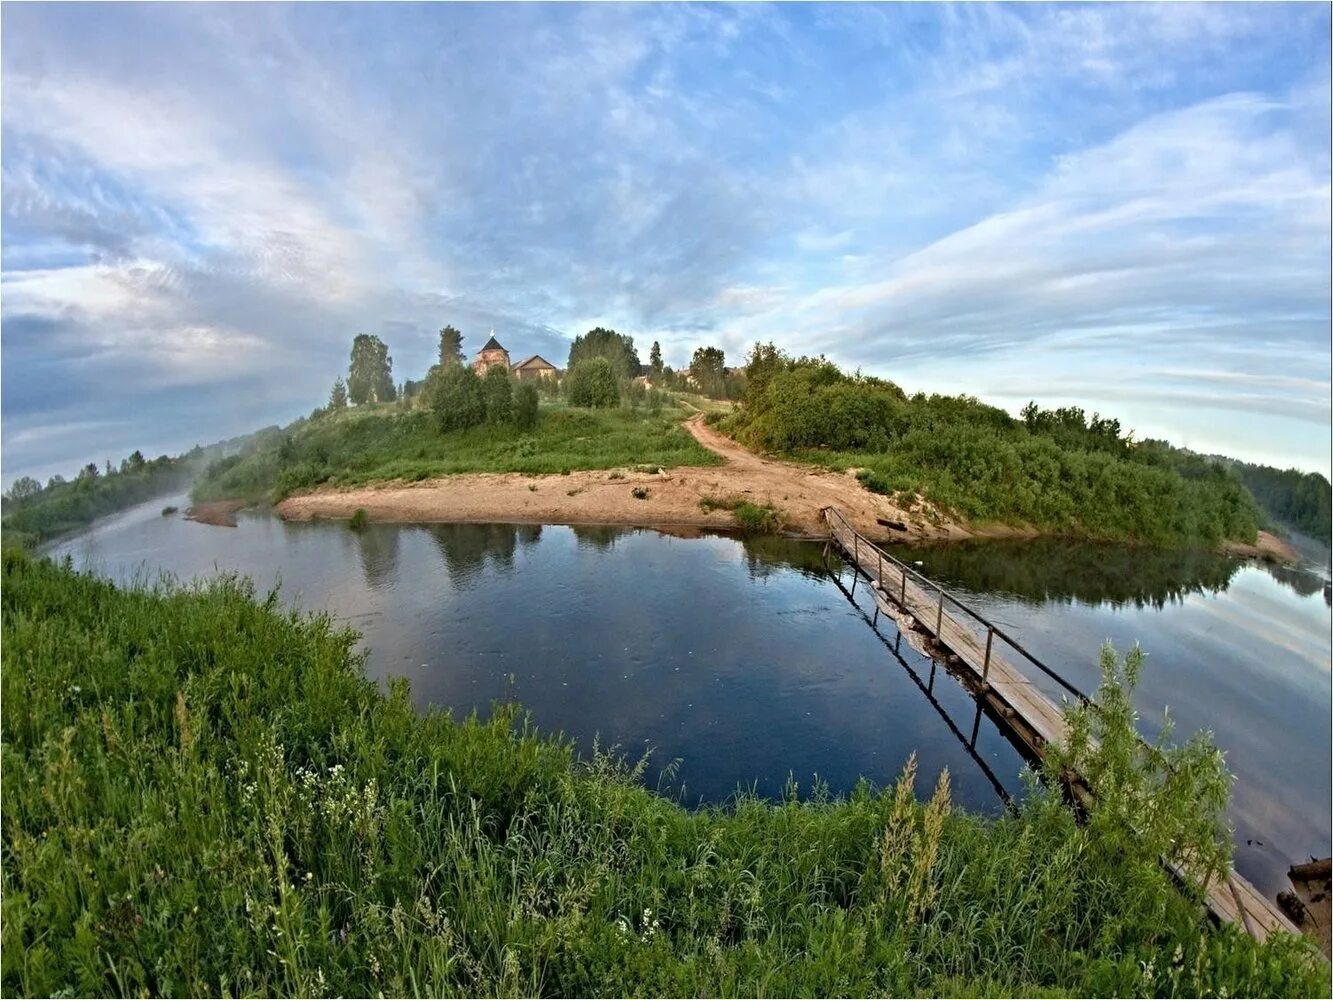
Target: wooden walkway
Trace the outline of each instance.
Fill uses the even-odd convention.
[[[871,587],[878,610],[894,619],[900,626],[926,635],[975,696],[989,707],[1030,759],[1042,759],[1047,744],[1062,742],[1068,733],[1063,707],[1031,679],[1044,674],[1047,690],[1061,690],[1061,701],[1088,700],[1084,694],[1027,651],[1015,639],[948,593],[941,587],[859,534],[835,507],[823,510],[832,543]],[[1211,884],[1206,893],[1207,908],[1217,920],[1241,924],[1255,938],[1262,941],[1273,931],[1300,932],[1275,904],[1234,871],[1225,880]]]

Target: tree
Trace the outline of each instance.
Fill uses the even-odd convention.
[[[692,356],[689,371],[699,391],[706,396],[717,398],[724,398],[726,393],[725,374],[725,354],[719,347],[702,347],[696,349]]]
[[[66,481],[63,476],[57,474],[50,476],[45,489],[50,490],[63,485],[67,482]]]
[[[604,357],[594,357],[580,362],[571,368],[568,380],[568,398],[571,405],[585,407],[605,407],[618,405],[619,397],[616,373],[610,361]]]
[[[488,368],[482,380],[482,396],[485,408],[485,419],[488,424],[504,424],[511,420],[513,409],[513,392],[512,379],[503,366],[493,366]]]
[[[375,335],[359,334],[354,339],[351,352],[347,385],[349,399],[354,404],[359,405],[372,401],[392,401],[395,395],[392,374],[392,359],[388,354],[386,345]]]
[[[346,384],[342,378],[338,377],[335,381],[332,388],[330,399],[328,406],[329,410],[342,410],[346,408],[348,404],[348,394]]]
[[[91,480],[96,479],[99,475],[99,471],[95,462],[90,462],[81,469],[77,478],[80,480]]]
[[[747,406],[758,406],[769,383],[774,376],[790,367],[791,361],[790,357],[773,343],[755,343],[748,354],[745,367],[746,385],[744,400]]]
[[[34,498],[42,491],[41,483],[29,476],[23,476],[14,481],[8,493],[8,498],[18,504]]]
[[[650,352],[650,367],[652,375],[655,380],[660,378],[663,372],[663,363],[659,341],[653,341]]]
[[[439,331],[439,365],[444,366],[463,363],[465,357],[462,348],[463,334],[451,325],[447,325]]]
[[[141,450],[136,449],[128,458],[129,467],[131,471],[139,472],[145,467],[146,461]]]
[[[435,415],[440,429],[446,432],[465,429],[479,425],[486,419],[486,409],[482,391],[482,380],[470,366],[462,365],[435,366],[429,372],[424,393],[427,404]]]
[[[571,344],[568,361],[568,368],[571,372],[580,362],[599,357],[606,359],[611,364],[614,378],[625,378],[636,377],[639,373],[640,362],[631,337],[618,334],[614,330],[598,327],[576,338]]]
[[[513,421],[516,427],[523,429],[530,429],[536,425],[539,414],[539,401],[538,388],[530,382],[520,382],[515,390],[513,404]]]

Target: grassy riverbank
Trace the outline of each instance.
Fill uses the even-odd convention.
[[[695,441],[679,424],[686,412],[669,406],[655,413],[640,408],[580,409],[557,403],[543,403],[536,426],[525,430],[507,425],[484,425],[460,431],[441,432],[434,415],[422,408],[406,411],[394,404],[355,408],[296,422],[283,430],[266,433],[245,453],[212,466],[194,486],[196,500],[232,498],[260,501],[278,500],[294,492],[322,485],[347,486],[397,480],[413,481],[459,473],[481,472],[554,473],[639,466],[712,465],[719,460]]]
[[[363,678],[351,635],[324,618],[298,618],[232,580],[202,590],[130,591],[16,554],[5,556],[3,586],[3,987],[7,994],[506,994],[608,995],[1145,994],[1315,995],[1325,990],[1327,973],[1294,938],[1259,946],[1233,928],[1213,930],[1157,868],[1154,818],[1147,837],[1125,836],[1119,813],[1081,828],[1058,799],[1035,793],[1019,815],[991,822],[950,810],[944,781],[926,806],[912,800],[908,781],[883,795],[862,787],[846,800],[739,801],[728,808],[690,812],[640,787],[636,772],[603,755],[579,761],[567,744],[535,733],[507,710],[486,723],[415,712],[401,685],[385,695]]]

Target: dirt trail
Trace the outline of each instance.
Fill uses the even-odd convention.
[[[933,525],[920,514],[909,514],[884,497],[866,491],[851,473],[837,473],[760,457],[705,424],[700,413],[684,423],[701,445],[725,459],[717,467],[678,467],[651,474],[626,469],[573,472],[567,475],[458,474],[413,484],[394,483],[315,492],[286,499],[276,508],[284,518],[348,517],[358,508],[364,508],[372,520],[401,521],[589,523],[660,527],[729,527],[736,524],[729,510],[702,511],[702,498],[741,499],[778,509],[787,531],[818,538],[826,534],[820,512],[824,506],[837,505],[866,536],[904,541],[966,537],[972,533],[945,519]],[[906,531],[893,530],[879,523],[880,519],[906,524]],[[634,489],[647,490],[646,499],[635,498]]]

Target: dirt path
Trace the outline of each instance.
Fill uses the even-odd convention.
[[[945,520],[937,527],[919,514],[908,514],[886,498],[866,491],[851,473],[835,473],[758,456],[704,424],[701,413],[684,422],[687,429],[705,447],[725,459],[718,467],[678,467],[650,475],[625,469],[576,472],[566,475],[458,474],[413,484],[395,483],[322,491],[288,498],[278,505],[278,513],[289,519],[350,517],[357,508],[364,508],[372,520],[405,521],[589,523],[660,527],[730,527],[736,523],[727,510],[703,511],[699,502],[706,497],[722,500],[740,499],[777,508],[788,532],[816,537],[825,535],[820,509],[836,504],[867,536],[900,540],[965,537],[971,533]],[[879,519],[906,524],[907,531],[893,530],[879,523]],[[648,491],[645,499],[634,496],[635,489]]]

